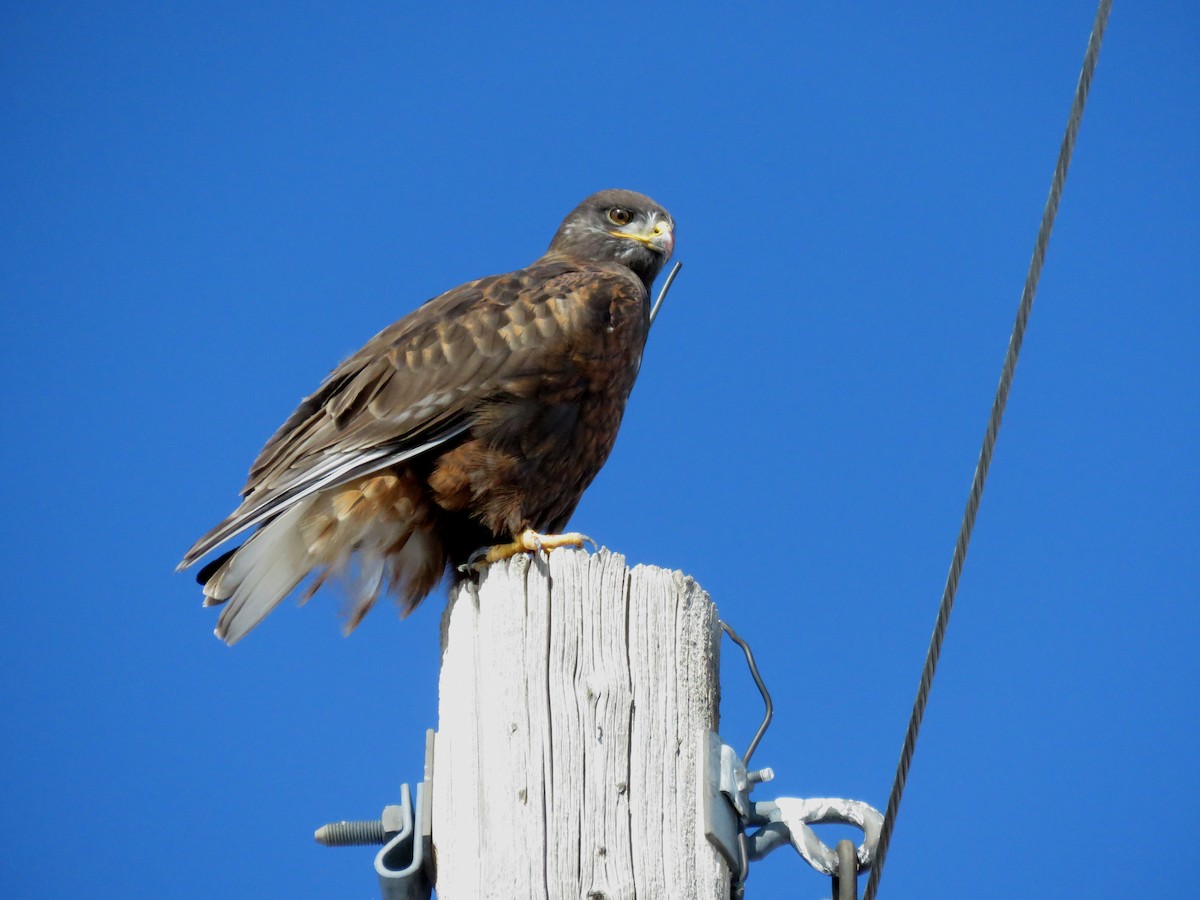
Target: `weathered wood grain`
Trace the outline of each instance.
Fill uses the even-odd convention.
[[[439,720],[434,769],[433,830],[439,900],[559,900],[568,899],[724,900],[728,895],[728,871],[697,825],[697,736],[717,728],[719,627],[713,603],[695,582],[679,573],[645,566],[628,569],[620,554],[559,551],[536,557],[523,555],[489,568],[478,587],[465,584],[453,592],[444,618]]]

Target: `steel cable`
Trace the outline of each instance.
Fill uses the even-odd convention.
[[[1111,0],[1100,0],[1047,200],[1036,239],[1035,246],[974,476],[927,654],[895,777],[889,796],[875,859],[867,884],[864,900],[875,898],[935,672],[996,441],[1062,192],[1111,6]]]

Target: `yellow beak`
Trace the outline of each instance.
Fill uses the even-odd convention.
[[[673,233],[669,224],[664,221],[657,221],[648,231],[642,232],[610,231],[613,236],[634,240],[664,255],[668,258],[673,250],[674,242]]]

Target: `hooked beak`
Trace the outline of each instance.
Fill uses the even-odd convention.
[[[609,232],[614,236],[636,241],[661,254],[665,259],[670,257],[674,246],[674,238],[672,229],[669,223],[658,219],[647,230],[639,232],[621,231],[615,231]]]

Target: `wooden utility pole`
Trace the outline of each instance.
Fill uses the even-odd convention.
[[[730,872],[697,821],[701,737],[717,729],[719,626],[714,605],[704,591],[682,574],[642,565],[630,570],[621,555],[558,550],[548,555],[521,555],[488,568],[477,587],[467,583],[453,590],[443,623],[439,719],[433,766],[433,835],[438,900],[631,900],[727,900]]]

